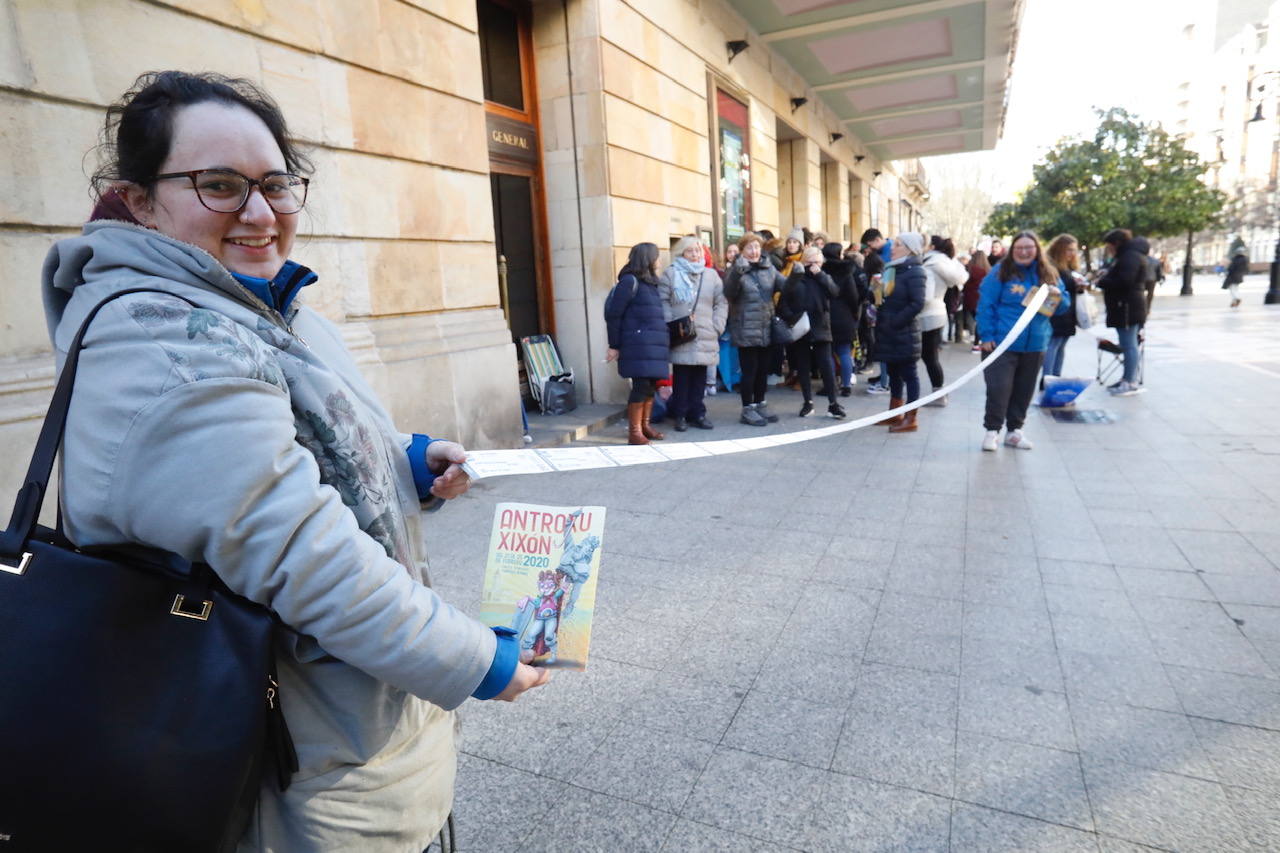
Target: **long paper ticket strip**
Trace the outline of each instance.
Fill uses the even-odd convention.
[[[990,355],[949,384],[900,407],[825,427],[783,433],[713,441],[642,445],[616,445],[536,449],[470,450],[463,467],[472,479],[649,464],[745,452],[823,438],[873,425],[895,415],[914,410],[961,387],[985,370],[1008,349],[1029,324],[1046,298],[1047,290],[1041,286],[1036,292],[1011,330]]]

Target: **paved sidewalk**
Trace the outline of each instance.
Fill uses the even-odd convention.
[[[949,408],[922,410],[920,433],[893,437],[878,427],[770,450],[660,465],[484,481],[429,522],[436,584],[447,600],[476,613],[492,507],[501,499],[609,508],[590,672],[566,673],[514,705],[472,702],[464,706],[456,810],[460,850],[1090,850],[1280,850],[1280,309],[1261,306],[1265,282],[1250,278],[1241,310],[1229,311],[1215,280],[1205,278],[1189,300],[1166,284],[1148,327],[1148,393],[1118,400],[1092,388],[1079,406],[1113,411],[1115,424],[1063,424],[1034,409],[1027,425],[1035,450],[980,453],[981,379],[953,395]],[[669,434],[669,442],[760,433],[729,422],[735,401],[722,395],[711,400],[716,431]],[[770,394],[783,430],[829,425],[827,418],[797,419],[798,394]],[[1067,374],[1093,375],[1094,354],[1086,332],[1067,347]],[[948,347],[945,362],[952,377],[973,363],[967,347]],[[851,416],[887,405],[858,391],[846,400]],[[622,442],[620,426],[591,438]]]

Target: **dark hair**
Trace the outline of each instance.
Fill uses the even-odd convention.
[[[875,228],[870,228],[863,232],[860,241],[861,243],[866,244],[884,236],[881,231]]]
[[[286,122],[276,102],[264,91],[250,81],[209,72],[196,74],[178,71],[161,71],[143,73],[122,97],[108,108],[99,151],[103,162],[91,180],[96,196],[100,197],[111,182],[119,180],[146,186],[159,171],[171,150],[174,118],[178,110],[184,107],[211,101],[245,108],[262,120],[278,145],[288,170],[298,174],[309,174],[312,164],[289,139]]]
[[[1018,275],[1017,264],[1013,258],[1013,248],[1020,239],[1030,239],[1034,242],[1036,249],[1036,258],[1033,264],[1037,269],[1039,281],[1044,284],[1059,281],[1060,273],[1048,260],[1043,250],[1039,237],[1033,231],[1025,230],[1016,234],[1009,244],[1009,250],[1005,252],[998,268],[998,278],[1002,283],[1010,281]]]
[[[1119,247],[1133,239],[1132,233],[1129,229],[1117,228],[1109,231],[1103,236],[1102,241],[1105,244],[1109,244],[1118,249]]]
[[[953,241],[949,238],[945,238],[938,235],[931,235],[931,247],[935,250],[940,252],[953,259],[955,258],[955,249]]]
[[[767,242],[775,239],[774,233],[768,229],[759,229],[755,232],[760,238],[762,242]]]
[[[629,274],[639,279],[650,282],[655,282],[655,267],[659,258],[659,250],[656,244],[649,242],[643,242],[633,246],[626,263],[618,273],[619,278]]]

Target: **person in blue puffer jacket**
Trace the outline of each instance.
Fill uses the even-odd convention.
[[[1012,329],[1024,310],[1023,302],[1031,291],[1043,282],[1056,287],[1060,299],[1055,314],[1072,310],[1070,296],[1059,272],[1045,257],[1039,239],[1032,231],[1022,231],[1014,238],[1010,251],[986,276],[980,286],[977,313],[977,336],[984,359]],[[1002,356],[985,370],[986,394],[983,451],[996,451],[1000,429],[1007,425],[1005,444],[1011,447],[1030,450],[1033,444],[1021,433],[1052,330],[1049,317],[1038,313]]]
[[[657,269],[659,251],[655,243],[645,242],[633,246],[606,306],[608,345],[607,361],[617,361],[620,376],[631,379],[632,386],[628,401],[629,444],[641,445],[665,438],[664,434],[653,429],[650,425],[656,382],[669,376],[670,335],[664,316]]]

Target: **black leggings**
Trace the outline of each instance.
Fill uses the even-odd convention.
[[[765,401],[771,353],[771,346],[760,347],[740,347],[738,351],[741,374],[739,387],[742,404],[746,406]]]
[[[943,329],[939,328],[923,332],[921,338],[922,351],[921,358],[924,362],[927,372],[933,388],[941,388],[944,383],[944,375],[939,356],[939,352],[943,333]]]
[[[655,385],[656,380],[651,378],[645,378],[633,377],[631,380],[631,388],[628,399],[628,403],[643,403],[653,398],[656,390]]]
[[[826,394],[830,403],[836,403],[836,386],[834,376],[831,343],[826,341],[812,341],[807,337],[792,345],[791,352],[792,365],[797,373],[805,401],[812,401],[812,385],[811,368],[814,360],[824,383]]]

